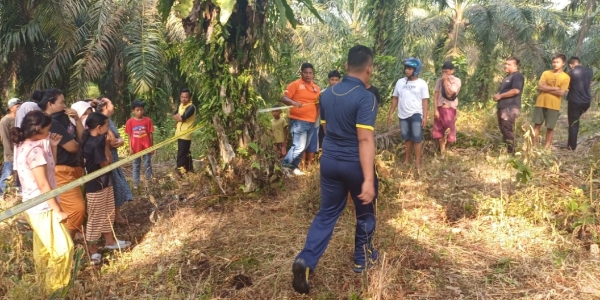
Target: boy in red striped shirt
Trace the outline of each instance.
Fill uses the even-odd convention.
[[[132,110],[134,117],[130,118],[126,123],[126,132],[129,137],[130,156],[153,146],[153,136],[154,128],[152,120],[148,117],[144,116],[144,109],[145,103],[136,99],[132,104]],[[134,189],[138,188],[140,180],[140,174],[141,158],[138,158],[133,161],[133,177]],[[152,170],[151,161],[152,152],[143,156],[145,173],[146,180],[150,180],[153,174]]]

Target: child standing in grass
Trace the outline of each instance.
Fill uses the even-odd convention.
[[[153,136],[154,128],[152,120],[148,117],[144,116],[145,111],[144,109],[145,103],[141,101],[137,100],[132,103],[132,110],[134,117],[130,118],[126,123],[126,132],[129,137],[129,144],[130,156],[153,146]],[[133,161],[133,175],[134,189],[138,188],[140,180],[140,174],[141,158],[138,158]],[[153,174],[151,162],[152,153],[149,153],[143,156],[146,181],[152,179]]]
[[[279,154],[279,158],[282,158],[286,156],[286,134],[285,134],[288,130],[288,124],[286,119],[281,117],[281,110],[279,109],[272,111],[273,120],[272,118],[271,123],[271,131],[273,138],[273,143],[275,151]],[[274,105],[275,108],[279,107],[279,105]]]
[[[50,134],[51,117],[40,111],[31,111],[23,118],[18,127],[11,128],[10,133],[12,142],[16,145],[14,156],[15,167],[22,185],[22,192],[23,202],[56,188],[55,169],[57,148],[62,136],[55,133]],[[67,286],[71,277],[71,270],[73,259],[73,243],[64,223],[69,215],[61,209],[59,197],[54,197],[26,211],[26,217],[33,231],[33,254],[38,280],[43,282],[48,294]]]
[[[87,200],[88,221],[86,228],[86,238],[90,255],[90,263],[94,265],[99,265],[102,261],[102,256],[98,251],[97,242],[101,236],[104,236],[106,249],[114,250],[126,248],[130,246],[131,242],[117,240],[113,233],[112,225],[114,221],[115,213],[115,207],[112,172],[107,173],[86,183],[85,188]],[[112,161],[112,155],[110,151],[111,137],[107,135],[109,123],[108,117],[98,112],[95,112],[88,115],[86,122],[87,127],[83,134],[81,146],[81,153],[87,173],[91,173],[109,165]]]

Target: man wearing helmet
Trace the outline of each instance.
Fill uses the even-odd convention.
[[[422,64],[418,58],[409,58],[404,61],[404,71],[405,77],[398,80],[393,93],[393,98],[388,117],[388,126],[390,125],[394,111],[398,108],[398,116],[400,124],[402,138],[405,142],[405,157],[404,164],[410,163],[411,149],[414,145],[415,159],[417,169],[421,170],[421,156],[423,135],[422,130],[427,123],[428,109],[429,92],[427,83],[418,77],[422,67]]]

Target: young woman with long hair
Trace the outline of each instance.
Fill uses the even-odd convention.
[[[24,116],[19,127],[13,127],[10,131],[11,139],[16,146],[14,157],[15,166],[22,185],[22,193],[23,201],[27,201],[41,194],[48,192],[57,187],[55,176],[55,166],[58,146],[63,136],[50,132],[52,118],[40,111],[34,110]],[[33,253],[38,280],[43,281],[48,294],[67,286],[70,280],[74,246],[71,238],[63,223],[68,217],[62,206],[61,200],[57,196],[26,211],[26,217],[33,231]]]

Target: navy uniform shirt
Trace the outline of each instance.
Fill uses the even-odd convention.
[[[570,77],[570,83],[569,90],[567,96],[567,100],[574,103],[581,104],[587,104],[591,103],[591,92],[590,94],[591,82],[593,77],[593,73],[592,69],[578,65],[567,73]]]
[[[320,103],[321,123],[325,124],[326,134],[322,145],[323,157],[344,161],[360,161],[359,156],[357,128],[361,128],[370,130],[374,130],[374,126],[378,108],[377,101],[373,93],[369,92],[365,87],[362,81],[357,78],[349,76],[345,76],[341,82],[329,88],[322,93]]]

